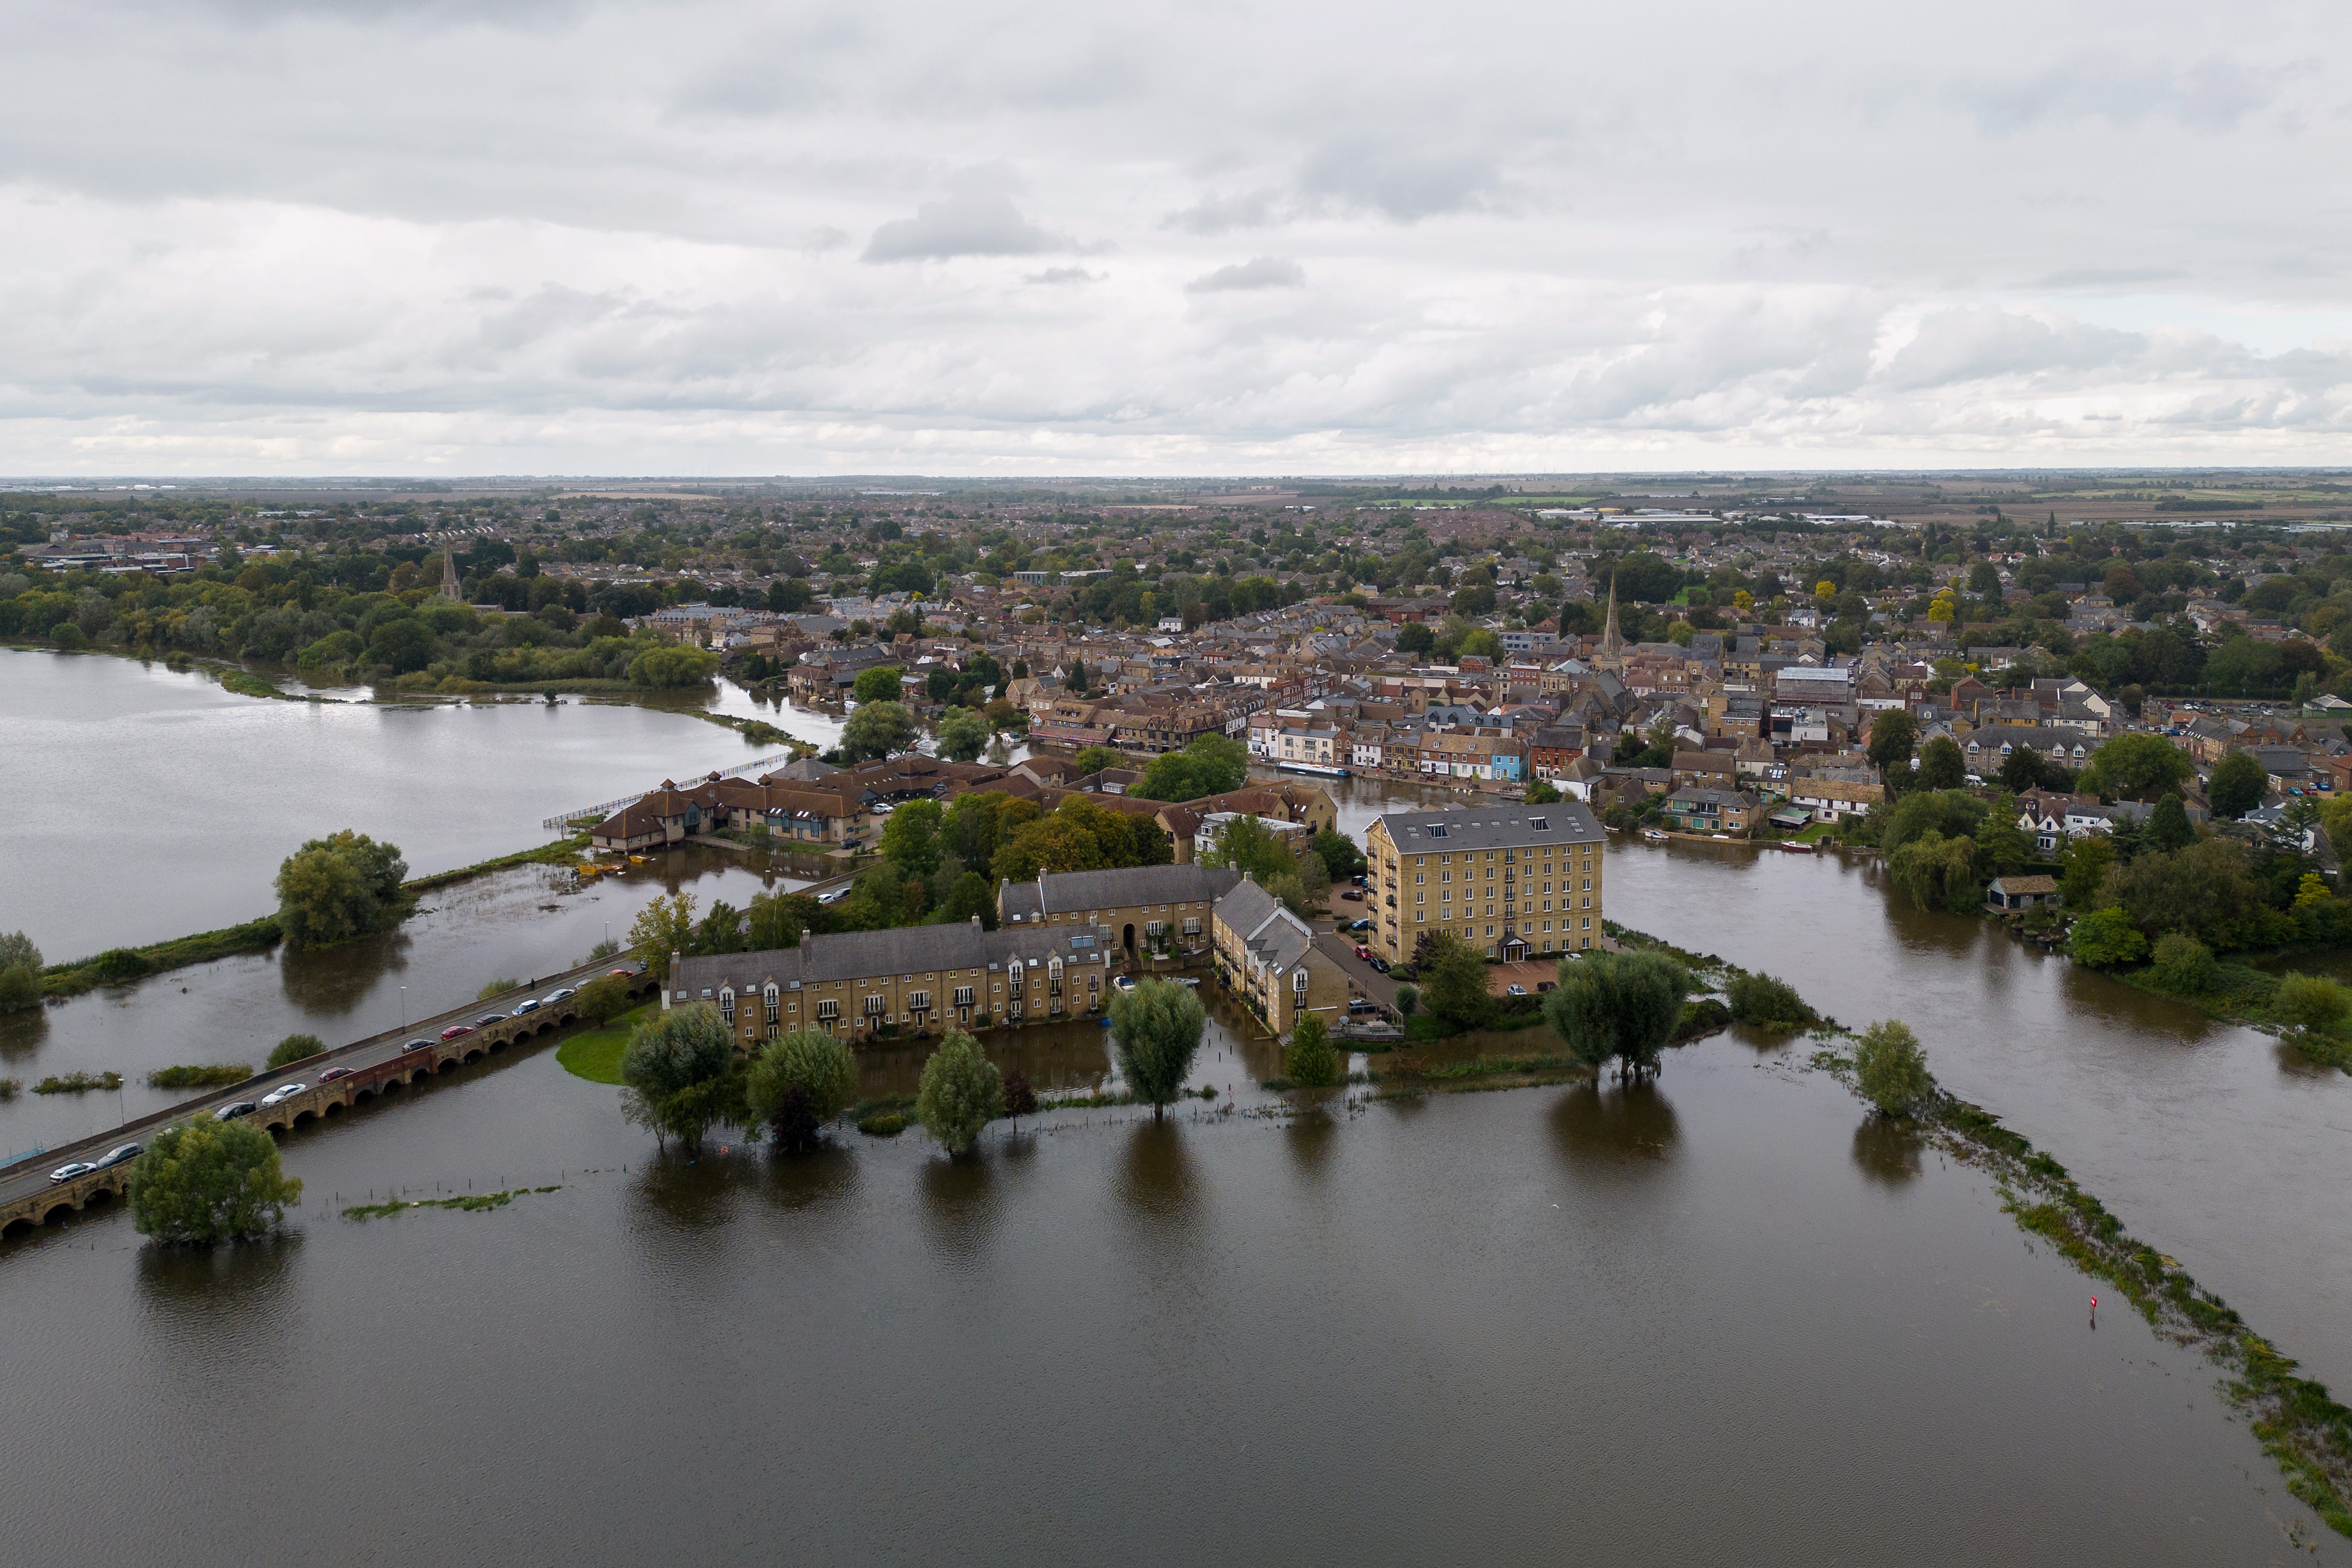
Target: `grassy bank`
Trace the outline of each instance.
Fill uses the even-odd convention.
[[[413,896],[436,890],[486,875],[526,864],[573,864],[588,846],[588,834],[584,831],[559,840],[462,868],[414,879],[404,884],[404,890]]]
[[[2111,978],[2147,994],[2193,1005],[2217,1020],[2239,1023],[2271,1031],[2314,1060],[2352,1074],[2352,1019],[2343,1020],[2324,1032],[2297,1027],[2278,1016],[2273,1005],[2282,978],[2242,963],[2217,962],[2210,984],[2202,992],[2184,993],[2162,985],[2153,965],[2126,972],[2110,972]]]
[[[616,1086],[622,1083],[620,1061],[633,1030],[650,1009],[642,1006],[615,1017],[601,1027],[572,1036],[558,1046],[557,1060],[567,1071],[590,1082]]]

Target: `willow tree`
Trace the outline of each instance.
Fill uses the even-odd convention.
[[[1114,998],[1109,1008],[1112,1034],[1120,1071],[1129,1089],[1153,1105],[1156,1121],[1181,1091],[1205,1026],[1205,1009],[1193,989],[1165,980],[1147,978]]]
[[[1560,963],[1557,987],[1544,998],[1544,1014],[1575,1060],[1596,1070],[1613,1058],[1620,1061],[1620,1075],[1654,1070],[1661,1051],[1675,1035],[1692,981],[1682,965],[1654,952],[1596,952]]]

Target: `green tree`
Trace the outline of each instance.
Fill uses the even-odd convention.
[[[1752,972],[1737,973],[1724,988],[1730,1013],[1735,1020],[1768,1027],[1793,1028],[1809,1027],[1819,1022],[1818,1016],[1791,985],[1768,974]]]
[[[1932,828],[1897,847],[1887,859],[1889,876],[1919,910],[1965,913],[1980,901],[1977,867],[1979,846],[1973,837],[1947,837]]]
[[[1213,837],[1196,845],[1195,860],[1206,867],[1229,868],[1248,873],[1262,883],[1270,883],[1276,877],[1297,874],[1298,868],[1284,843],[1255,814],[1244,814],[1226,823]]]
[[[1080,750],[1072,760],[1081,774],[1090,774],[1105,769],[1125,767],[1127,760],[1122,752],[1113,747],[1100,744],[1091,744]]]
[[[2325,1033],[2339,1024],[2352,1006],[2352,997],[2339,984],[2320,977],[2293,973],[2281,978],[2271,1003],[2271,1013],[2282,1021],[2315,1033]]]
[[[971,1035],[952,1029],[923,1067],[918,1095],[917,1114],[924,1128],[952,1155],[962,1155],[973,1146],[988,1122],[1004,1114],[1005,1098],[1003,1077]]]
[[[1598,952],[1559,965],[1556,988],[1543,998],[1544,1015],[1576,1060],[1597,1070],[1613,1058],[1621,1062],[1621,1071],[1640,1072],[1653,1067],[1679,1024],[1691,977],[1682,966],[1659,954],[1643,952],[1609,953]]]
[[[605,1023],[629,1010],[634,1003],[627,991],[628,982],[620,976],[606,975],[599,977],[580,987],[574,1005],[583,1018],[593,1023]]]
[[[2094,752],[2079,781],[2083,788],[2107,799],[2151,801],[2174,791],[2194,773],[2189,757],[2162,736],[2139,731],[2113,736]]]
[[[2157,942],[2153,952],[2152,973],[2157,983],[2165,989],[2179,994],[2193,995],[2206,992],[2212,984],[2216,967],[2212,953],[2200,942],[2189,936],[2178,932],[2166,934]]]
[[[635,1029],[622,1057],[621,1072],[626,1089],[625,1116],[653,1130],[663,1148],[675,1136],[688,1153],[698,1153],[703,1137],[710,1127],[734,1119],[728,1082],[735,1064],[730,1027],[714,1005],[699,1003],[651,1012]]]
[[[2097,908],[2105,875],[2115,862],[2115,847],[2105,834],[2094,833],[2069,840],[2060,854],[2063,900],[2067,910],[2085,912]]]
[[[669,973],[669,963],[672,953],[687,954],[694,952],[696,894],[681,891],[665,897],[657,896],[638,910],[627,932],[628,945],[640,950],[646,960],[651,974],[666,981]]]
[[[1126,794],[1132,798],[1171,802],[1189,801],[1237,790],[1247,781],[1247,747],[1221,734],[1205,734],[1196,738],[1181,751],[1153,758],[1144,768],[1142,777],[1128,787]]]
[[[1300,1019],[1294,1026],[1291,1043],[1285,1052],[1284,1073],[1295,1086],[1309,1089],[1327,1088],[1339,1081],[1341,1065],[1331,1043],[1328,1028],[1322,1020],[1310,1016]]]
[[[1112,998],[1109,1012],[1112,1038],[1119,1070],[1129,1089],[1152,1105],[1156,1121],[1181,1091],[1205,1026],[1205,1010],[1194,990],[1170,981],[1147,977]]]
[[[688,688],[707,684],[717,672],[720,663],[718,654],[685,646],[665,646],[649,648],[636,657],[628,667],[628,679],[633,685],[652,689],[669,689]]]
[[[1487,988],[1487,970],[1481,956],[1473,947],[1449,932],[1439,931],[1423,938],[1416,949],[1415,969],[1429,1011],[1458,1029],[1475,1029],[1486,1024],[1492,1016],[1493,1003]]]
[[[171,1125],[154,1135],[132,1165],[128,1177],[128,1197],[136,1230],[164,1242],[209,1246],[264,1233],[278,1224],[287,1206],[299,1202],[302,1182],[282,1175],[278,1146],[268,1132],[243,1121],[222,1122],[204,1118]]]
[[[826,907],[814,895],[803,892],[776,892],[754,894],[748,913],[747,951],[761,952],[797,947],[803,931],[824,933],[832,929]]]
[[[266,1066],[272,1070],[321,1053],[327,1048],[323,1041],[315,1035],[304,1033],[288,1035],[271,1050]]]
[[[876,666],[860,671],[855,679],[853,692],[856,700],[861,705],[886,702],[896,703],[900,694],[904,669],[895,666]]]
[[[1528,785],[1524,802],[1528,805],[1541,805],[1557,803],[1562,799],[1560,793],[1549,780],[1538,779]]]
[[[937,749],[940,755],[954,762],[968,763],[976,761],[987,747],[992,732],[989,721],[984,714],[961,707],[950,707],[941,718],[937,728]]]
[[[1910,713],[1902,708],[1881,710],[1870,728],[1867,753],[1872,763],[1883,771],[1891,781],[1907,784],[1913,752],[1916,741],[1916,724]]]
[[[903,704],[894,701],[877,701],[859,707],[849,718],[844,729],[840,748],[850,763],[894,755],[912,748],[918,731],[912,715]]]
[[[1083,658],[1073,659],[1068,671],[1067,682],[1069,690],[1074,693],[1082,696],[1089,689],[1089,677]]]
[[[1893,1116],[1908,1115],[1935,1091],[1935,1082],[1927,1068],[1925,1054],[1912,1030],[1897,1019],[1874,1022],[1855,1045],[1854,1060],[1857,1079],[1863,1093],[1882,1113]]]
[[[41,952],[26,932],[18,931],[0,934],[0,1014],[27,1009],[38,1005],[42,998],[41,977],[44,963]]]
[[[2195,830],[2188,818],[2180,795],[2168,792],[2158,803],[2150,815],[2147,837],[2150,847],[2167,854],[2184,848],[2196,841]]]
[[[327,838],[308,841],[282,863],[276,880],[280,928],[289,944],[297,948],[322,946],[390,928],[404,916],[408,904],[402,888],[408,869],[396,847],[346,829]]]
[[[1939,735],[1929,739],[1919,752],[1920,765],[1916,772],[1916,784],[1922,789],[1941,791],[1960,789],[1966,782],[1965,760],[1959,747],[1950,737]]]
[[[2147,940],[2121,908],[2110,907],[2077,918],[2070,940],[2070,952],[2075,961],[2094,968],[2110,968],[2140,961],[2148,952]]]
[[[1322,862],[1330,881],[1350,880],[1366,870],[1367,859],[1354,841],[1345,835],[1331,829],[1327,829],[1314,835],[1309,843],[1309,851]]]
[[[943,853],[939,833],[944,812],[937,800],[908,801],[896,807],[886,822],[881,837],[881,849],[884,856],[911,876],[929,877],[939,866]]]
[[[945,922],[964,923],[976,915],[980,917],[984,930],[998,930],[998,917],[994,890],[988,879],[978,873],[967,871],[959,876],[940,907],[940,918]]]
[[[2262,763],[2247,752],[2232,749],[2215,768],[2207,785],[2211,812],[2217,816],[2235,820],[2261,805],[2268,789],[2268,775]]]
[[[844,1042],[821,1029],[797,1028],[765,1045],[746,1075],[745,1100],[753,1121],[769,1127],[780,1149],[800,1152],[816,1144],[822,1126],[842,1113],[849,1103],[856,1087],[856,1070],[852,1053]]]

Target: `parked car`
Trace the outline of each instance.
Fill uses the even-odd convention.
[[[338,1067],[327,1070],[320,1075],[321,1084],[352,1075],[356,1069],[346,1067]]]
[[[1369,931],[1373,928],[1373,921],[1368,918],[1358,920],[1349,924],[1345,929],[1351,932]]]
[[[94,1163],[84,1162],[75,1162],[64,1165],[50,1173],[49,1180],[54,1184],[68,1182],[96,1171],[99,1167]]]
[[[1548,993],[1556,989],[1556,982],[1549,980],[1543,980],[1537,983],[1535,989],[1538,994]]]
[[[1341,900],[1349,901],[1363,901],[1366,894],[1359,888],[1349,888],[1340,894]]]
[[[258,1109],[253,1101],[240,1101],[220,1107],[212,1115],[216,1121],[226,1121],[252,1114]]]
[[[274,1107],[300,1093],[308,1091],[308,1083],[297,1082],[281,1086],[264,1096],[260,1103],[266,1107]]]
[[[404,1053],[428,1048],[432,1046],[433,1041],[420,1037],[407,1042],[403,1047]]]
[[[1526,987],[1521,984],[1514,983],[1507,986],[1507,995],[1517,997],[1525,996],[1528,994]]]
[[[852,889],[846,886],[818,895],[818,901],[822,904],[829,905],[837,902],[847,896]]]
[[[1368,1011],[1377,1013],[1381,1010],[1381,1005],[1370,998],[1362,997],[1350,998],[1348,1008],[1351,1012],[1364,1012]]]
[[[507,1021],[507,1015],[493,1012],[476,1020],[475,1027],[486,1027],[499,1022]]]
[[[456,1038],[467,1034],[473,1032],[473,1026],[467,1025],[455,1025],[441,1032],[440,1038],[445,1041]]]
[[[552,1005],[571,998],[577,994],[576,988],[567,986],[559,988],[550,993],[542,1001],[542,1005]]]
[[[1353,876],[1350,879],[1353,885],[1360,888],[1368,885],[1368,879],[1366,874],[1360,873]]]
[[[1354,950],[1356,957],[1360,960],[1369,962],[1373,955],[1368,944],[1358,943]]]
[[[543,1005],[538,999],[526,999],[515,1006],[514,1015],[518,1017],[537,1010]]]
[[[1385,974],[1391,973],[1392,966],[1391,963],[1381,957],[1373,956],[1368,960],[1371,966],[1378,972]]]
[[[1198,988],[1201,983],[1198,977],[1187,976],[1181,976],[1177,978],[1179,984],[1188,987]]]
[[[1131,977],[1125,975],[1115,976],[1112,983],[1115,989],[1124,992],[1133,990],[1137,982]]]
[[[101,1170],[108,1169],[134,1158],[143,1152],[143,1146],[136,1142],[116,1146],[109,1151],[94,1163],[94,1168]]]

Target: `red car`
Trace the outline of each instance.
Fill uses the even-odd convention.
[[[444,1030],[439,1037],[443,1041],[453,1039],[473,1031],[473,1026],[466,1025],[457,1025]]]
[[[320,1080],[322,1084],[352,1074],[355,1069],[341,1067],[329,1069],[320,1075]]]
[[[1372,955],[1370,947],[1365,944],[1358,944],[1355,949],[1355,954],[1360,960],[1370,960]]]
[[[634,977],[636,972],[628,968],[616,968],[608,972],[608,977]]]

